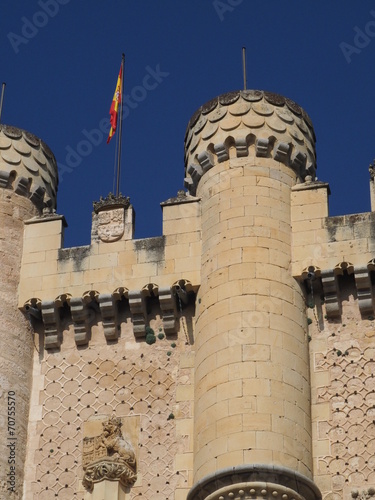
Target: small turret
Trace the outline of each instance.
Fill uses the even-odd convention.
[[[28,321],[18,309],[18,302],[17,298],[22,254],[24,221],[41,214],[43,210],[52,211],[56,208],[56,195],[58,180],[56,161],[52,152],[45,143],[29,132],[6,125],[0,125],[0,246],[2,270],[0,274],[0,363],[1,383],[0,404],[0,469],[14,474],[2,476],[8,478],[6,484],[0,484],[0,491],[6,491],[7,498],[20,498],[22,494],[23,477],[32,375],[32,362],[34,346],[31,330],[28,325]],[[8,445],[14,441],[12,450]],[[20,496],[13,495],[12,491],[17,492]],[[9,469],[11,464],[15,470]]]
[[[291,254],[291,187],[309,176],[315,177],[315,137],[308,115],[293,101],[275,94],[250,90],[224,94],[203,105],[189,122],[186,138],[186,187],[201,199],[202,219],[202,266],[196,320],[194,451],[194,485],[188,496],[188,500],[215,500],[231,498],[300,498],[315,500],[320,499],[320,493],[312,481],[311,424],[307,324],[303,294],[290,272]]]

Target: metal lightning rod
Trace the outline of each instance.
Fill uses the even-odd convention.
[[[4,81],[2,84],[2,88],[0,102],[0,124],[1,122],[1,117],[3,105],[3,101],[4,97],[6,83]]]
[[[246,74],[246,48],[244,47],[242,47],[242,57],[243,75],[244,89],[245,91],[247,87]]]

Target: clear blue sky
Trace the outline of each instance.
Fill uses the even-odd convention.
[[[307,111],[313,122],[317,138],[318,178],[331,185],[330,216],[370,211],[368,165],[375,156],[375,5],[373,1],[331,0],[175,0],[19,0],[2,3],[0,22],[0,82],[7,82],[2,122],[28,130],[43,139],[52,149],[61,168],[68,167],[72,170],[63,173],[58,192],[58,213],[65,215],[69,226],[66,232],[65,246],[90,244],[92,202],[112,191],[115,143],[106,144],[106,134],[90,134],[108,115],[123,51],[126,55],[125,94],[131,96],[124,121],[121,192],[130,198],[136,212],[136,238],[161,235],[161,202],[175,195],[184,185],[183,141],[186,125],[197,108],[216,95],[242,88],[241,47],[247,46],[247,88],[267,90],[282,94],[294,100]],[[75,161],[69,153],[78,151]],[[93,144],[87,147],[88,133]]]

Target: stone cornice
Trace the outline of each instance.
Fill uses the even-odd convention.
[[[161,203],[160,204],[162,207],[171,205],[175,205],[187,203],[191,203],[200,201],[200,198],[192,196],[191,196],[183,190],[179,190],[176,197],[172,197]]]

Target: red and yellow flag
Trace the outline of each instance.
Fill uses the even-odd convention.
[[[110,115],[110,120],[111,128],[107,140],[107,144],[109,143],[116,130],[117,126],[118,113],[122,98],[122,65],[121,65],[119,73],[116,87],[111,105],[109,113]]]

